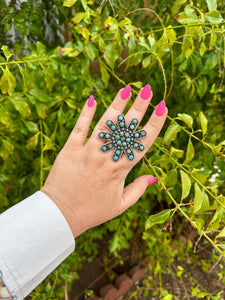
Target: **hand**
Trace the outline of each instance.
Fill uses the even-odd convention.
[[[102,152],[100,147],[107,142],[98,137],[99,132],[110,132],[105,121],[112,120],[117,124],[117,118],[123,111],[131,96],[130,86],[128,86],[119,91],[111,104],[97,124],[92,134],[87,143],[85,143],[91,122],[93,118],[96,108],[96,103],[92,95],[84,106],[75,126],[65,145],[59,154],[43,187],[41,190],[52,199],[61,211],[70,226],[75,238],[88,229],[115,217],[123,212],[137,201],[141,197],[148,185],[158,180],[150,175],[144,175],[136,179],[130,184],[124,188],[125,179],[132,168],[144,155],[154,142],[160,131],[165,121],[167,113],[167,109],[163,101],[157,106],[143,129],[147,132],[147,136],[138,140],[145,145],[145,149],[142,153],[134,150],[135,158],[131,161],[123,154],[119,161],[112,160],[113,151]],[[147,84],[139,93],[132,106],[125,116],[127,126],[133,118],[137,118],[140,123],[147,109],[152,96],[151,87]]]

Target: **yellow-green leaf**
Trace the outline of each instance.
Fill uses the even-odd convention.
[[[181,120],[190,128],[192,128],[193,120],[193,119],[190,115],[183,113],[182,114],[178,114],[178,115],[177,119]]]
[[[216,11],[211,11],[205,14],[206,19],[212,24],[220,24],[223,20],[223,19],[220,13],[218,12],[220,11],[218,11],[214,10]]]
[[[225,226],[216,237],[216,239],[220,238],[225,237]]]
[[[167,209],[165,210],[160,212],[154,215],[151,215],[148,219],[145,224],[145,228],[146,230],[151,228],[153,226],[157,224],[161,224],[165,222],[167,220],[168,220],[173,210],[174,209]]]
[[[185,164],[189,164],[192,160],[194,156],[194,149],[193,145],[191,141],[191,139],[190,137],[187,148],[186,157],[184,163]]]
[[[7,60],[7,62],[9,58],[15,54],[12,53],[8,50],[8,46],[4,45],[1,47],[1,49],[3,52]]]
[[[183,200],[184,199],[189,195],[191,187],[191,181],[188,175],[182,170],[180,171],[181,175],[182,191],[182,195],[181,199]]]
[[[209,11],[213,11],[217,10],[217,0],[206,0],[208,8]]]
[[[194,186],[195,190],[195,194],[194,207],[194,213],[196,214],[201,208],[203,201],[203,195],[201,190],[198,184],[196,182]]]
[[[164,137],[164,141],[167,146],[171,141],[172,141],[176,139],[177,135],[177,134],[181,129],[181,127],[177,124],[173,124],[169,126],[166,131]]]
[[[200,121],[203,134],[204,135],[205,135],[207,131],[207,127],[208,121],[206,117],[202,111],[199,113],[199,115]]]
[[[22,117],[26,117],[30,116],[31,112],[30,108],[25,99],[21,98],[23,97],[19,95],[14,95],[10,97],[9,98],[9,99],[13,104],[16,110],[20,113]]]
[[[0,89],[1,87],[2,94],[6,94],[8,93],[9,95],[13,94],[14,90],[16,86],[16,80],[12,73],[10,72],[8,68],[6,68],[1,78],[0,85]]]
[[[181,158],[183,156],[184,152],[185,151],[172,147],[170,149],[170,154],[175,154],[175,155],[177,158]]]
[[[78,1],[76,0],[64,0],[63,5],[63,6],[70,7],[76,3]]]

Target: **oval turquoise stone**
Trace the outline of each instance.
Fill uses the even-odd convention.
[[[111,126],[110,125],[113,123],[111,121],[107,121],[107,125]]]
[[[123,146],[126,146],[128,144],[125,142],[123,142]]]
[[[120,138],[120,136],[118,135],[116,135],[116,139],[119,140]]]
[[[112,149],[113,145],[112,147],[112,144],[109,144],[108,147],[110,149]]]
[[[137,124],[138,120],[136,119],[135,118],[132,122],[135,124]]]
[[[128,148],[127,153],[130,154],[131,152],[130,148],[129,150]]]
[[[120,122],[120,126],[123,127],[124,127],[125,123],[124,125],[124,122]]]
[[[142,136],[145,136],[146,134],[143,130],[141,133]]]
[[[145,147],[141,146],[138,148],[142,151],[145,149],[143,148]]]
[[[120,133],[120,136],[124,136],[124,132],[122,130]]]
[[[113,160],[117,161],[119,157],[115,155],[114,157],[113,155]]]
[[[135,133],[135,138],[138,138],[139,136],[139,134],[137,133]]]
[[[118,142],[117,140],[117,144],[120,145],[123,143],[119,140]]]
[[[129,142],[130,142],[130,138],[126,138],[126,141]]]
[[[111,125],[111,129],[114,130],[117,128],[113,125],[112,127]]]
[[[134,125],[130,125],[130,129],[134,129],[136,127]]]
[[[138,146],[138,144],[136,143],[134,143],[134,147],[137,148]]]
[[[129,159],[132,160],[133,160],[134,156],[133,155],[129,155]]]
[[[110,135],[108,134],[106,134],[106,138],[110,138]]]
[[[123,120],[123,116],[121,114],[118,118],[120,121]]]
[[[116,153],[118,155],[120,155],[120,150],[117,150]]]
[[[127,131],[125,134],[126,137],[129,137],[129,133]]]
[[[101,148],[103,149],[101,150],[106,151],[107,150],[105,146]]]
[[[104,137],[104,134],[103,133],[99,133],[99,137],[102,138]]]

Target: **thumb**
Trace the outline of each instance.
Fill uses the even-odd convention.
[[[159,179],[156,177],[154,177],[150,175],[142,175],[134,180],[134,181],[127,186],[125,188],[122,197],[122,207],[123,211],[124,211],[135,203],[136,203],[139,198],[143,195],[147,187],[157,181]]]

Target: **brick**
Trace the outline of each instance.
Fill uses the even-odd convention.
[[[129,272],[128,274],[130,277],[133,283],[134,283],[144,278],[145,271],[144,270],[144,269],[137,267],[139,266],[134,266]]]
[[[133,283],[133,281],[125,274],[124,274],[120,276],[116,279],[115,284],[119,291],[119,295],[121,296],[122,295],[126,292],[132,287]]]
[[[119,297],[119,293],[118,289],[117,289],[111,284],[107,284],[107,285],[103,287],[100,291],[100,295],[103,299],[104,300],[115,300]]]

